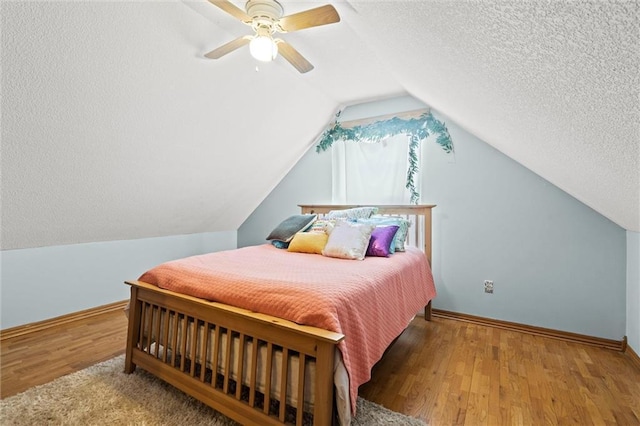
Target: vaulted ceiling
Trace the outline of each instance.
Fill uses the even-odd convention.
[[[342,19],[340,23],[282,35],[316,67],[302,75],[282,59],[259,66],[244,48],[215,61],[202,55],[237,36],[248,34],[250,29],[205,0],[156,2],[2,2],[2,249],[6,249],[236,229],[306,151],[338,109],[346,105],[409,93],[437,110],[472,133],[626,229],[640,232],[640,7],[637,1],[484,1],[332,1]],[[327,3],[282,1],[286,15]]]

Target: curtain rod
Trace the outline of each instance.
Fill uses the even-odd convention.
[[[421,109],[398,113],[394,113],[373,117],[369,117],[361,119],[351,120],[342,122],[340,120],[340,126],[345,129],[352,128],[359,126],[364,126],[369,125],[373,123],[381,121],[385,121],[394,118],[399,118],[407,120],[413,118],[418,118],[422,115],[430,112],[430,108],[421,108]]]

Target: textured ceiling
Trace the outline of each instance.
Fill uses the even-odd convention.
[[[344,105],[408,93],[445,114],[466,129],[626,229],[640,231],[640,101],[639,86],[640,15],[638,2],[520,1],[467,2],[463,1],[371,1],[333,2],[343,19],[339,24],[283,35],[317,68],[302,76],[281,59],[259,68],[246,52],[237,51],[215,62],[201,56],[249,29],[204,0],[195,2],[46,2],[16,1],[0,3],[2,19],[2,249],[236,229],[304,153],[337,109]],[[325,2],[284,2],[287,15]]]
[[[357,32],[390,64],[389,68],[410,93],[448,116],[474,134],[623,227],[635,231],[640,230],[640,4],[636,1],[510,1],[457,2],[448,1],[352,2],[359,15]]]

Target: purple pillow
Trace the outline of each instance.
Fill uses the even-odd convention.
[[[391,254],[390,247],[394,240],[394,236],[400,227],[396,225],[392,225],[388,226],[380,226],[375,228],[372,232],[368,247],[366,252],[366,256],[387,257]]]

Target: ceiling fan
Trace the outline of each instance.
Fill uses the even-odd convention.
[[[248,0],[245,6],[246,13],[228,0],[208,0],[213,4],[252,28],[255,34],[243,36],[235,39],[206,54],[206,58],[217,59],[249,43],[250,53],[255,59],[266,62],[274,60],[279,53],[301,73],[305,73],[315,68],[298,51],[285,41],[279,38],[273,39],[274,32],[285,33],[328,24],[339,22],[340,18],[333,5],[325,5],[283,17],[284,9],[277,0]]]

